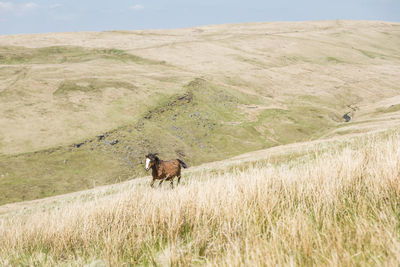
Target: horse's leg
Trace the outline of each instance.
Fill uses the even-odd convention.
[[[155,179],[153,177],[153,180],[152,180],[150,185],[153,189],[154,187]]]
[[[174,181],[172,177],[170,184],[172,189],[174,188],[173,181]]]
[[[181,177],[181,175],[178,176],[178,180],[177,184],[179,185]]]
[[[164,179],[162,179],[159,184],[159,186],[160,188],[162,184],[164,180]]]
[[[159,185],[161,188],[161,185],[164,181],[165,180],[169,181],[170,179],[168,174],[166,177],[162,179]]]

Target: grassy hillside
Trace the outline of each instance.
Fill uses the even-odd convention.
[[[255,97],[216,86],[202,79],[196,79],[185,86],[182,93],[162,100],[153,108],[144,113],[136,123],[123,126],[91,139],[82,140],[67,147],[61,147],[36,152],[1,157],[0,168],[4,176],[0,181],[0,203],[26,200],[90,188],[97,185],[115,183],[133,176],[144,176],[143,160],[148,151],[158,151],[164,158],[178,157],[183,158],[191,165],[223,159],[230,156],[261,149],[280,144],[306,140],[320,136],[335,125],[334,114],[328,107],[322,108],[307,98],[299,97],[296,103],[288,103],[291,109],[267,108],[260,109],[252,120],[247,109],[253,110],[264,103]]]
[[[79,193],[30,202],[0,206],[0,265],[124,265],[195,265],[228,266],[251,265],[396,265],[400,259],[400,214],[399,159],[400,133],[396,130],[346,139],[339,139],[284,146],[263,151],[263,160],[254,152],[241,157],[238,165],[232,160],[205,165],[185,172],[182,185],[173,190],[168,187],[156,189],[149,188],[150,178],[141,179]],[[293,158],[295,150],[298,157]]]
[[[159,152],[162,158],[182,158],[192,166],[278,145],[388,128],[399,122],[400,58],[400,25],[395,23],[355,21],[327,21],[296,23],[262,23],[208,26],[188,29],[153,31],[120,31],[96,33],[64,33],[10,36],[0,36],[0,204],[60,194],[125,180],[144,175],[143,156],[150,151]],[[342,116],[348,112],[352,120],[346,123]]]

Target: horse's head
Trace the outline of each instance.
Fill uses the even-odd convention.
[[[157,163],[158,163],[159,159],[157,156],[157,153],[150,153],[146,155],[146,159],[145,166],[146,171],[147,171],[151,168]]]

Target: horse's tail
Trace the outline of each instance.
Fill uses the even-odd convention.
[[[183,168],[187,168],[187,166],[182,160],[178,159],[177,160]]]

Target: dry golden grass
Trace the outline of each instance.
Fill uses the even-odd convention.
[[[4,214],[0,219],[0,265],[6,266],[25,265],[82,265],[86,264],[120,266],[124,263],[136,265],[212,265],[216,266],[314,265],[346,266],[351,265],[397,265],[400,261],[400,131],[369,135],[336,145],[321,143],[303,157],[276,165],[264,161],[227,171],[207,169],[186,173],[185,183],[175,189],[150,189],[147,181],[139,179],[121,192],[104,194],[100,188],[93,199],[76,198],[44,211],[21,210],[17,213]]]
[[[299,102],[298,96],[312,96],[320,102],[314,104],[327,108],[327,103],[332,104],[328,110],[338,116],[340,123],[342,114],[349,111],[348,105],[361,106],[353,121],[363,122],[371,129],[382,129],[382,125],[398,123],[399,119],[380,118],[371,107],[386,108],[399,102],[391,97],[398,96],[400,80],[400,30],[400,23],[365,21],[334,21],[296,22],[277,22],[219,25],[182,29],[134,31],[55,33],[0,36],[0,154],[16,154],[35,151],[76,142],[136,121],[145,110],[155,104],[155,95],[164,98],[183,91],[182,87],[197,77],[204,77],[217,86],[227,88],[232,92],[242,92],[258,97],[263,103],[259,108],[285,107],[288,102]],[[94,80],[95,91],[89,93],[83,90],[72,90],[61,96],[56,93],[60,86],[74,82],[82,89],[82,83]],[[260,117],[254,113],[249,115],[249,121]],[[368,124],[369,119],[376,119],[376,123]],[[355,131],[349,125],[346,131]],[[377,99],[382,105],[376,106]]]

